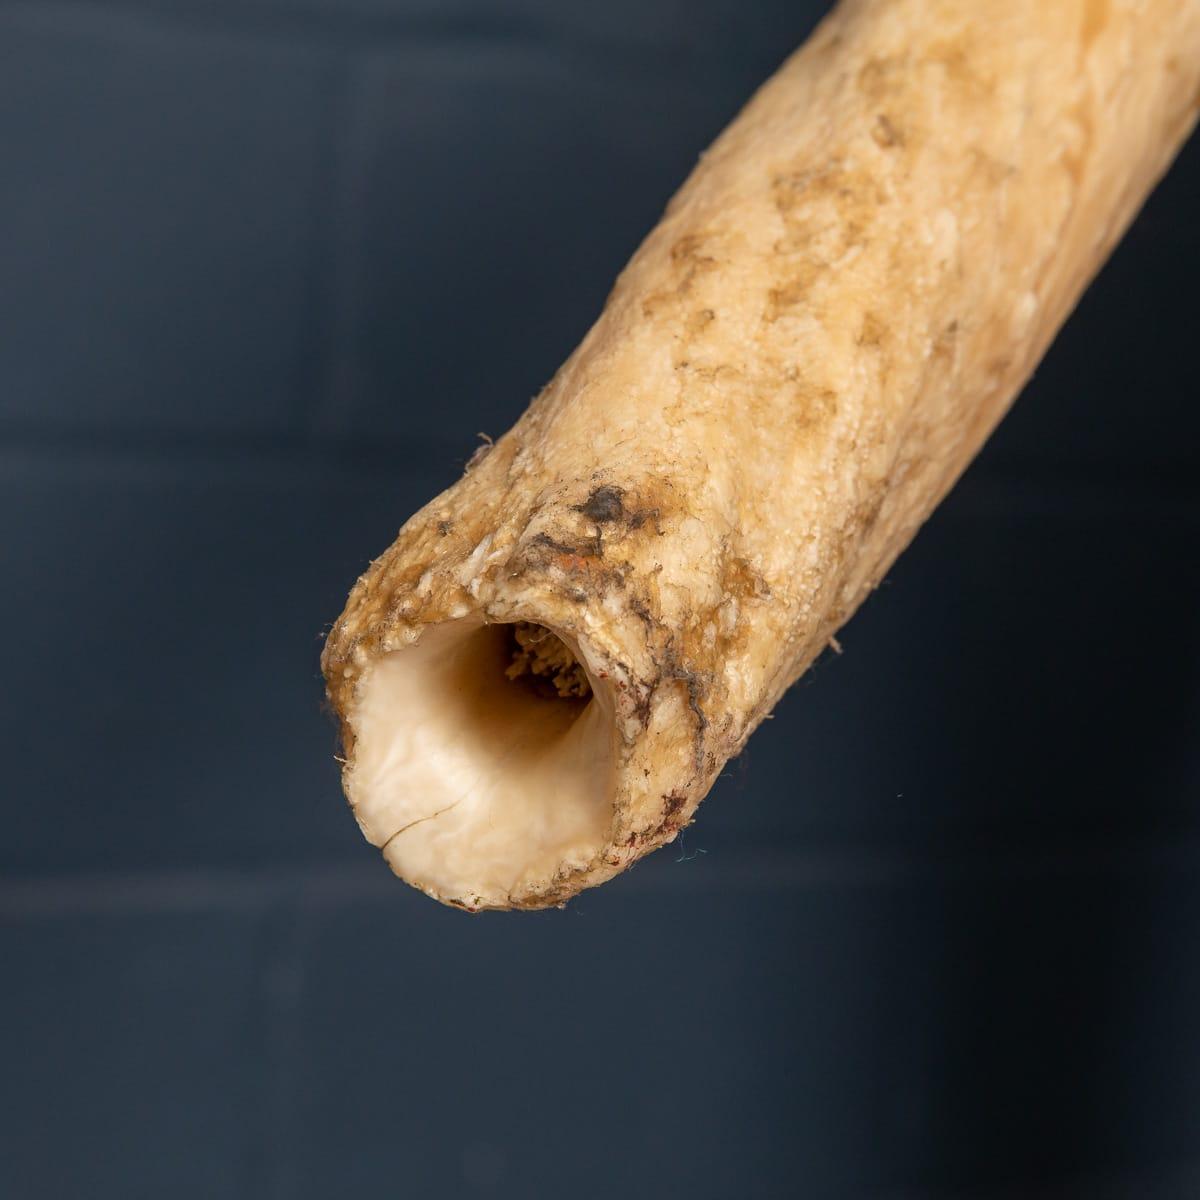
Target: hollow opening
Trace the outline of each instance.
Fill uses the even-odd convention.
[[[562,870],[586,866],[608,838],[612,815],[613,723],[610,696],[589,676],[582,656],[566,637],[535,623],[489,624],[470,618],[428,627],[415,645],[383,656],[365,678],[353,722],[356,738],[354,765],[348,780],[349,794],[364,832],[403,877],[437,896],[475,906],[507,903],[511,896],[543,888]]]
[[[544,626],[528,622],[518,622],[506,627],[511,638],[509,647],[510,661],[504,672],[508,679],[533,688],[538,695],[551,699],[570,699],[587,701],[592,695],[591,685],[585,669],[571,649],[555,634]]]

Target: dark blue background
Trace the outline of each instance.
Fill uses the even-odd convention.
[[[617,271],[704,146],[825,7],[785,0],[0,0],[0,523],[3,527],[0,855],[0,1198],[246,1197],[848,1197],[874,1200],[1187,1198],[1200,1196],[1200,430],[1196,381],[1200,144],[1187,149],[976,466],[844,634],[845,655],[823,659],[728,770],[681,843],[561,913],[468,919],[394,883],[343,807],[317,667],[320,638],[356,575],[416,506],[455,478],[481,432],[504,430],[588,326]]]

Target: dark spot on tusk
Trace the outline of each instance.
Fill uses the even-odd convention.
[[[612,522],[619,519],[625,514],[622,500],[623,490],[613,485],[604,485],[594,489],[584,504],[574,506],[575,511],[579,512],[598,523]]]

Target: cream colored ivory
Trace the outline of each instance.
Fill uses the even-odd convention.
[[[413,648],[384,656],[376,666],[357,715],[358,753],[355,764],[355,813],[369,839],[382,832],[384,853],[398,874],[427,886],[435,894],[505,897],[553,876],[565,865],[584,870],[607,834],[612,814],[612,701],[604,688],[585,704],[543,698],[505,678],[508,645],[501,627],[466,618],[431,627]]]
[[[845,0],[716,141],[624,271],[596,325],[521,419],[452,487],[416,514],[358,582],[327,643],[322,663],[346,748],[345,788],[364,832],[399,874],[437,899],[471,909],[556,905],[677,835],[725,763],[874,586],[982,444],[1193,125],[1200,93],[1200,0]],[[508,625],[522,620],[553,630],[588,670],[592,699],[547,699],[505,677]]]

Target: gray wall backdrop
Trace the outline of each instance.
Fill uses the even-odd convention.
[[[1200,144],[1185,151],[991,445],[843,637],[845,655],[822,659],[726,773],[681,843],[561,913],[473,919],[441,909],[392,880],[343,807],[317,669],[320,640],[355,576],[419,504],[456,477],[481,432],[502,432],[584,332],[618,270],[708,140],[820,16],[822,3],[774,0],[0,0],[0,509],[5,683],[0,698],[0,1198],[247,1197],[847,1197],[868,1200],[1187,1198],[1200,1195],[1200,433],[1196,377]]]

